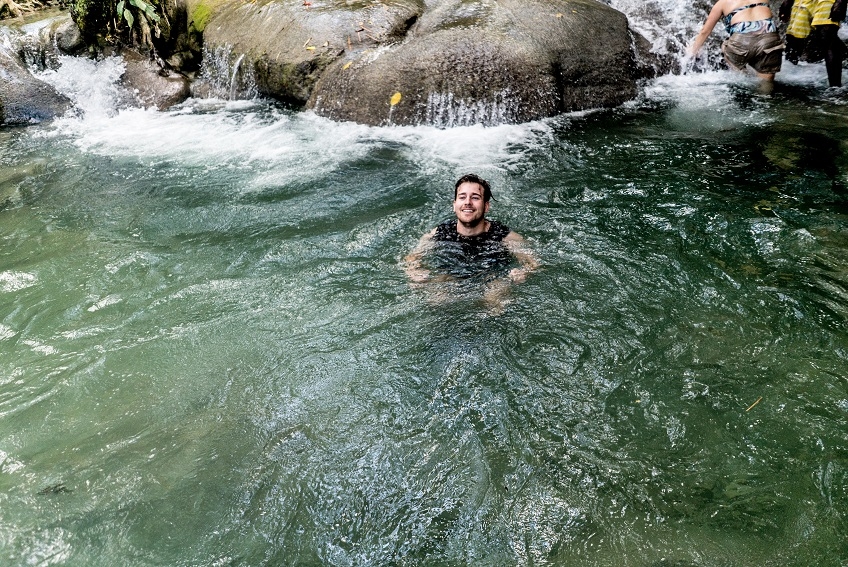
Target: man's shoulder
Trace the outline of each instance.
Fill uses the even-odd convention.
[[[490,237],[494,239],[501,240],[505,238],[511,231],[509,227],[502,223],[496,220],[491,220],[489,230]]]

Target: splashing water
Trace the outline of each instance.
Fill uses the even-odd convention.
[[[610,5],[628,16],[629,23],[634,30],[640,33],[651,42],[652,50],[657,54],[678,56],[682,54],[703,23],[706,13],[693,7],[693,2],[645,0],[611,0]]]

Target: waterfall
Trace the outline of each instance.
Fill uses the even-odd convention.
[[[696,61],[685,57],[686,49],[701,28],[709,12],[711,3],[703,0],[610,0],[609,4],[627,16],[631,28],[649,41],[651,45],[651,52],[666,62],[674,74],[681,70],[714,70],[722,67],[722,59],[718,46],[722,38],[720,34],[712,34]]]
[[[231,46],[222,46],[210,51],[204,46],[200,74],[197,84],[192,87],[193,95],[200,98],[219,98],[231,100],[248,99],[256,98],[259,94],[252,67],[242,65],[245,54],[239,55],[231,65],[233,55]]]
[[[16,52],[30,71],[43,71],[47,69],[57,69],[60,65],[59,57],[61,53],[57,43],[57,37],[53,32],[60,23],[71,20],[66,12],[56,12],[52,10],[43,12],[43,18],[26,24],[12,24],[0,26],[0,36],[8,51]]]
[[[702,9],[705,3],[691,0],[668,0],[664,1],[652,0],[611,0],[610,5],[626,15],[632,28],[651,42],[652,51],[660,55],[678,55],[682,53],[703,24],[708,9]]]
[[[700,28],[708,10],[708,5],[702,0],[603,0],[608,4],[626,15],[632,28],[646,38],[651,44],[651,51],[670,63],[665,68],[680,69],[685,48]],[[250,99],[259,96],[252,67],[243,65],[244,55],[236,56],[230,46],[222,46],[212,49],[204,48],[199,78],[192,91],[197,98]],[[475,123],[490,124],[499,124],[507,121],[511,108],[509,93],[499,93],[494,100],[486,102],[469,102],[457,99],[452,93],[431,93],[428,98],[426,111],[429,123],[443,127],[461,126]],[[719,68],[721,57],[716,49],[705,49],[700,66],[710,69]]]
[[[58,18],[67,14],[13,27],[0,25],[0,50],[23,60],[29,70],[75,100],[78,107],[87,105],[86,101],[101,100],[111,113],[118,107],[133,104],[128,96],[119,92],[118,84],[123,67],[120,60],[107,61],[102,69],[84,58],[62,56],[49,32]],[[705,0],[602,0],[626,15],[632,30],[645,38],[650,45],[650,51],[663,60],[663,72],[676,75],[681,71],[709,71],[723,68],[719,45],[724,36],[720,29],[711,35],[697,60],[684,57],[685,49],[703,24],[712,3]],[[211,98],[229,100],[250,100],[259,97],[253,66],[245,63],[245,56],[234,53],[232,47],[225,46],[214,49],[204,48],[199,77],[191,87],[194,98]],[[464,100],[449,92],[430,93],[427,98],[425,122],[441,128],[446,128],[476,124],[491,125],[502,124],[513,119],[516,107],[510,92],[502,91],[485,101]],[[780,76],[782,81],[807,82],[817,81],[821,71],[785,65]],[[106,77],[109,86],[102,88],[91,85],[96,76],[82,69],[90,67]],[[848,26],[843,25],[840,32],[841,37],[848,37]],[[60,66],[70,67],[60,72]],[[89,112],[99,107],[93,105]],[[77,98],[83,97],[82,105]]]
[[[114,56],[97,61],[89,58],[60,55],[57,59],[58,67],[34,73],[36,77],[50,84],[58,91],[69,97],[73,101],[76,108],[90,118],[95,117],[105,118],[117,114],[119,109],[134,106],[134,99],[120,84],[120,79],[125,70],[125,63],[120,57]]]
[[[494,100],[488,101],[467,101],[456,97],[451,93],[430,93],[427,100],[426,123],[430,124],[439,128],[447,128],[477,124],[488,125],[494,125],[506,123],[515,107],[515,101],[511,99],[509,91],[503,90],[495,95]]]
[[[230,80],[229,99],[231,100],[235,99],[238,93],[237,89],[238,85],[237,80],[239,76],[239,71],[245,55],[241,54],[237,59],[233,67],[232,76],[231,74]]]

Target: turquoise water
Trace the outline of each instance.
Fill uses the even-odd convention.
[[[0,133],[0,563],[4,565],[271,565],[840,566],[848,560],[848,267],[848,105],[843,91],[826,89],[822,66],[787,69],[771,96],[733,74],[713,72],[657,80],[625,108],[498,128],[372,128],[331,122],[264,102],[192,101],[167,113],[116,109],[110,87],[116,62],[65,62],[66,74],[49,78],[84,99],[85,116]],[[452,181],[469,170],[491,179],[497,200],[490,213],[528,239],[543,266],[493,310],[476,291],[408,284],[400,262],[424,232],[451,215]]]

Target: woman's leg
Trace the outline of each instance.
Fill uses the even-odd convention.
[[[845,53],[845,46],[838,35],[839,25],[828,25],[821,26],[824,38],[825,63],[827,72],[829,85],[832,87],[841,87],[842,83],[842,65]]]

